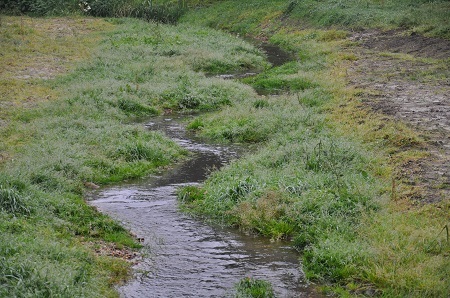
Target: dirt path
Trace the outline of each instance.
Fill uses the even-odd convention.
[[[399,170],[399,178],[419,191],[421,195],[415,198],[422,202],[436,202],[450,198],[450,41],[414,35],[409,35],[396,31],[384,32],[386,33],[372,32],[359,33],[353,37],[355,41],[359,41],[363,45],[356,50],[358,58],[350,68],[348,72],[350,83],[358,88],[364,89],[361,100],[375,111],[386,114],[404,122],[415,129],[427,142],[426,149],[429,154],[428,158],[402,166]]]

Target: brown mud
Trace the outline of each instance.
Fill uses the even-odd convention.
[[[450,198],[450,41],[411,34],[407,35],[399,31],[379,32],[372,31],[355,34],[352,39],[362,45],[354,51],[358,58],[348,69],[348,78],[350,85],[362,90],[360,100],[368,107],[374,111],[403,122],[414,129],[425,141],[425,147],[428,157],[401,165],[396,178],[409,185],[415,190],[414,200],[424,203],[432,203],[442,201]]]

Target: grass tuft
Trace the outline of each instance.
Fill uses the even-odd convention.
[[[236,290],[234,297],[239,298],[270,298],[275,297],[272,287],[270,283],[264,280],[255,279],[248,277],[241,279],[235,286]]]
[[[27,198],[24,198],[16,189],[4,186],[0,184],[0,204],[1,210],[13,214],[14,216],[19,215],[26,215],[30,213],[30,209],[27,205]]]

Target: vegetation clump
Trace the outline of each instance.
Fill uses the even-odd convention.
[[[236,290],[235,298],[271,298],[275,297],[273,292],[272,285],[268,282],[264,280],[257,279],[246,277],[239,281],[235,286]]]

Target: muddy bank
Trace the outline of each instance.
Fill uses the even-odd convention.
[[[392,55],[388,53],[407,53],[419,57],[446,58],[450,57],[450,42],[445,40],[433,39],[415,35],[406,36],[394,31],[389,32],[358,35],[353,39],[361,41],[362,46],[356,49],[358,60],[353,63],[348,70],[348,78],[351,85],[362,89],[361,101],[376,112],[382,113],[406,123],[417,131],[427,142],[425,150],[429,153],[429,157],[403,166],[399,171],[400,179],[417,189],[422,194],[414,199],[423,202],[436,202],[450,198],[450,80],[450,64],[448,60],[426,60]]]
[[[353,40],[360,42],[363,48],[378,51],[384,51],[394,53],[401,53],[410,54],[417,57],[440,59],[446,59],[450,58],[450,41],[444,39],[427,37],[417,34],[414,32],[407,32],[400,30],[392,30],[384,32],[376,30],[367,30],[353,35]]]

